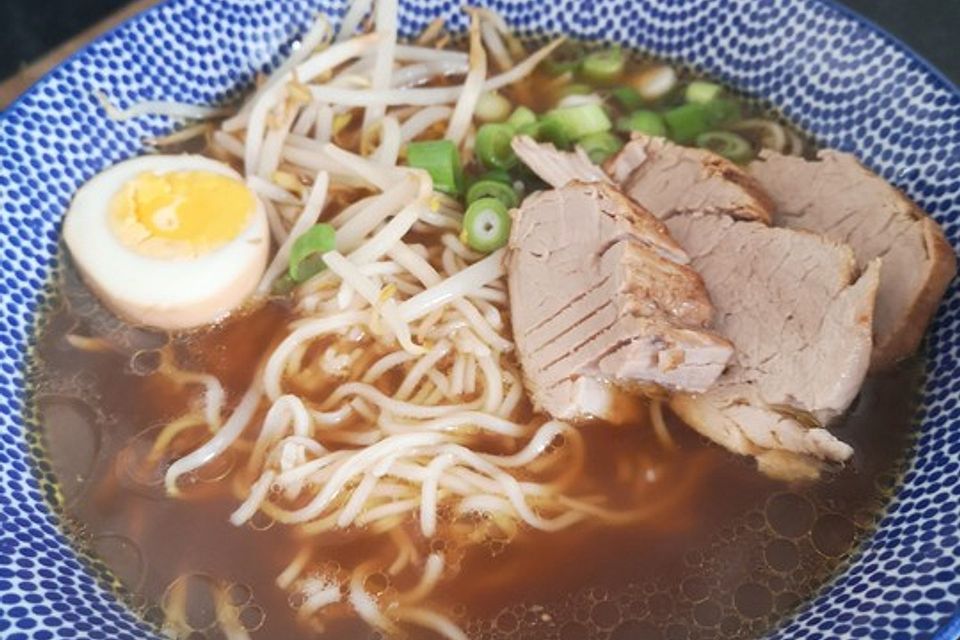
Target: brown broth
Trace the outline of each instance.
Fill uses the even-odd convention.
[[[559,533],[524,532],[508,545],[492,543],[468,550],[457,575],[436,591],[431,604],[456,615],[472,637],[636,640],[759,637],[811,597],[845,565],[884,510],[908,451],[923,363],[917,357],[890,374],[868,380],[855,407],[835,431],[857,451],[853,460],[841,471],[828,473],[820,482],[792,487],[760,475],[750,460],[727,453],[671,418],[671,429],[679,447],[665,451],[644,425],[585,427],[588,488],[626,506],[656,505],[659,510],[637,525],[614,527],[584,524]],[[236,604],[253,628],[262,613],[255,639],[368,638],[373,633],[360,622],[345,619],[330,624],[322,637],[298,623],[287,594],[274,581],[303,542],[283,526],[234,528],[227,519],[239,502],[230,488],[231,470],[244,462],[240,453],[227,454],[225,462],[204,470],[209,480],[225,475],[225,482],[200,482],[182,499],[167,498],[157,478],[132,467],[126,452],[144,453],[161,425],[183,413],[192,396],[150,371],[165,337],[125,326],[101,308],[64,259],[57,291],[62,304],[47,314],[37,342],[32,391],[40,433],[54,477],[48,480],[51,495],[77,545],[108,578],[121,596],[151,622],[162,623],[161,605],[168,587],[184,574],[191,574],[191,620],[212,620],[212,605],[200,593],[208,580],[235,585]],[[260,358],[278,340],[290,313],[281,304],[270,304],[211,329],[174,339],[168,348],[183,368],[213,372],[226,386],[232,405],[244,391]],[[376,545],[345,536],[320,539],[322,559],[347,566],[376,551]],[[557,98],[545,89],[548,78],[541,75],[507,93],[541,112]],[[113,346],[104,352],[82,351],[68,344],[67,335],[105,336]],[[637,469],[655,469],[659,479],[652,494],[643,479],[624,477]]]
[[[488,545],[468,551],[458,575],[438,591],[434,603],[458,613],[473,637],[578,638],[600,637],[623,638],[749,638],[763,633],[813,594],[845,563],[881,513],[907,450],[921,363],[915,359],[891,375],[869,379],[854,410],[836,430],[858,453],[845,469],[811,485],[792,487],[762,477],[748,460],[728,454],[674,421],[671,426],[679,447],[665,452],[645,427],[586,427],[589,482],[622,504],[657,498],[635,491],[616,470],[636,468],[628,459],[642,456],[666,478],[671,495],[652,519],[628,527],[578,526],[560,533],[525,532],[508,545]],[[263,531],[230,525],[227,518],[238,502],[225,483],[208,483],[184,499],[166,498],[160,486],[133,481],[120,453],[132,443],[147,447],[158,426],[179,414],[188,398],[157,375],[136,375],[127,365],[138,341],[154,347],[158,337],[122,329],[91,298],[66,265],[62,293],[69,303],[49,313],[37,346],[34,396],[50,462],[59,481],[60,507],[80,546],[113,572],[125,598],[151,620],[160,620],[158,606],[168,585],[186,572],[244,586],[266,617],[255,637],[295,639],[317,636],[297,624],[286,595],[273,582],[301,542],[279,525]],[[275,339],[289,313],[275,303],[198,334],[174,339],[173,347],[182,365],[218,374],[235,402],[249,381],[258,358]],[[92,335],[96,331],[110,335],[124,353],[79,351],[66,342],[66,333]],[[332,541],[322,557],[346,564],[372,551],[361,542]],[[370,632],[358,623],[343,621],[328,627],[331,638],[368,637]],[[211,615],[196,603],[198,618]]]

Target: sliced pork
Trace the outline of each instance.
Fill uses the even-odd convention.
[[[593,163],[584,151],[578,146],[571,152],[560,151],[552,143],[539,143],[529,136],[514,136],[511,145],[515,153],[535,174],[552,187],[559,188],[571,181],[610,183],[610,179],[599,166]]]
[[[783,476],[798,475],[789,468],[806,458],[838,462],[848,459],[853,450],[821,427],[847,409],[859,391],[868,369],[872,348],[872,325],[880,265],[872,261],[861,274],[850,248],[815,234],[771,227],[718,214],[676,214],[665,223],[673,237],[689,253],[691,264],[701,275],[716,309],[715,329],[734,344],[737,353],[715,387],[702,395],[676,395],[670,403],[676,413],[700,432],[735,452],[757,456],[768,472]],[[766,455],[772,451],[788,452],[801,458]]]
[[[875,341],[873,368],[884,369],[915,352],[945,290],[956,271],[956,257],[939,226],[901,192],[864,167],[852,155],[824,150],[815,161],[767,152],[749,166],[749,172],[772,197],[775,208],[775,223],[786,227],[813,230],[851,246],[861,268],[878,257],[882,258],[880,285],[874,322]]]
[[[714,312],[701,279],[688,265],[688,255],[672,240],[661,222],[607,184],[574,182],[561,188],[532,194],[515,213],[506,259],[513,331],[528,391],[538,408],[561,419],[580,420],[597,415],[590,407],[610,406],[604,395],[609,385],[638,389],[654,386],[680,391],[705,391],[719,378],[732,354],[731,343],[708,330]]]
[[[606,172],[625,194],[637,201],[657,217],[664,219],[675,213],[696,212],[721,212],[740,219],[770,223],[771,203],[768,197],[752,178],[739,166],[708,150],[681,146],[659,137],[636,135],[623,149],[605,164]]]
[[[868,371],[872,350],[872,325],[880,268],[878,260],[859,267],[850,247],[810,232],[766,226],[772,206],[753,179],[708,151],[686,149],[669,143],[638,137],[606,167],[614,180],[621,181],[640,205],[657,209],[675,240],[691,255],[691,264],[702,276],[716,308],[715,330],[733,343],[737,352],[727,371],[707,393],[678,393],[671,400],[672,409],[694,428],[734,452],[755,457],[761,469],[770,475],[791,479],[817,476],[824,461],[840,462],[849,458],[853,450],[823,427],[852,403]],[[556,183],[584,173],[573,166],[575,158],[544,145],[525,145],[521,157],[532,166],[551,166]],[[687,168],[679,173],[668,169],[677,165]],[[700,205],[701,211],[686,210]]]

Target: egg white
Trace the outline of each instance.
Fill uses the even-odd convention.
[[[139,156],[113,166],[93,178],[78,190],[66,215],[63,227],[63,237],[84,280],[109,308],[122,317],[134,323],[170,330],[188,329],[217,321],[239,306],[254,291],[266,267],[270,246],[270,233],[263,202],[253,193],[255,205],[246,226],[235,238],[224,245],[197,257],[160,258],[142,255],[124,244],[111,227],[109,213],[111,200],[127,183],[143,172],[167,173],[175,171],[209,171],[242,181],[242,177],[230,167],[214,160],[198,155]]]

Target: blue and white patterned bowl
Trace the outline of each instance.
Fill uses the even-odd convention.
[[[84,49],[38,83],[0,117],[0,529],[0,638],[144,638],[151,632],[107,591],[73,552],[43,494],[33,465],[24,386],[34,327],[57,249],[59,222],[76,187],[106,166],[140,152],[143,138],[170,130],[174,123],[160,116],[119,123],[107,119],[95,96],[102,90],[123,106],[150,98],[212,104],[233,98],[261,71],[274,66],[318,10],[338,19],[345,3],[333,0],[173,0],[144,13]],[[955,248],[960,242],[960,91],[900,43],[843,10],[819,0],[764,1],[752,0],[556,0],[490,0],[490,5],[526,34],[564,32],[581,38],[614,41],[683,62],[768,101],[829,146],[850,151],[907,192],[940,221]],[[854,563],[773,636],[779,638],[957,639],[960,634],[960,428],[960,295],[953,285],[941,307],[929,339],[928,373],[915,457],[877,533],[865,543]],[[405,34],[417,33],[436,15],[445,14],[456,28],[465,27],[464,15],[453,0],[403,0],[400,25]]]

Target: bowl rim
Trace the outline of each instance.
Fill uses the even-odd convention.
[[[838,0],[809,0],[819,3],[868,28],[876,33],[919,63],[927,73],[936,78],[953,94],[960,96],[960,79],[954,80],[901,38],[876,22]],[[112,37],[130,23],[149,13],[162,11],[165,6],[175,4],[182,0],[161,0],[146,8],[133,14],[87,42],[63,59],[34,81],[13,100],[0,111],[0,122],[26,98],[32,95],[49,76],[65,65],[86,54],[88,50],[102,41]],[[960,620],[960,614],[956,617]]]
[[[7,117],[40,92],[48,79],[66,66],[84,57],[97,45],[114,37],[132,23],[149,14],[162,13],[168,6],[182,3],[186,0],[161,0],[129,16],[90,40],[61,60],[29,85],[0,111],[0,124],[6,121]],[[960,78],[954,80],[904,40],[876,22],[838,0],[807,0],[821,5],[845,18],[862,26],[917,63],[923,72],[940,83],[943,88],[955,97],[960,97]],[[954,640],[960,637],[960,607],[951,618],[932,636],[932,640]],[[828,587],[831,582],[857,562],[857,551],[849,563],[834,574],[818,589],[818,594]],[[769,632],[774,633],[801,611],[802,607],[783,619],[779,625]],[[898,493],[894,493],[889,500],[895,500]],[[911,445],[911,456],[916,455],[912,449],[915,445]],[[872,532],[868,538],[878,532],[879,528]],[[243,89],[239,83],[235,89]],[[3,355],[0,360],[6,360],[7,356]]]

